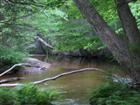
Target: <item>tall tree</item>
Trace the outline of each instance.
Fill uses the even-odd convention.
[[[132,47],[138,46],[138,45],[140,42],[140,37],[136,22],[132,14],[128,5],[128,0],[116,0],[116,6],[118,11],[119,17],[121,21],[122,26],[125,32],[125,39],[129,39],[127,41],[120,38],[118,36],[105,21],[101,16],[97,10],[96,10],[95,6],[91,4],[90,0],[73,0],[81,12],[86,18],[93,28],[93,29],[97,35],[98,35],[101,40],[108,48],[112,53],[118,62],[122,65],[126,67],[129,71],[135,82],[140,82],[140,77],[139,79],[140,73],[140,65],[139,67],[140,62],[139,49],[138,47],[138,50],[131,50],[130,48],[130,44],[135,46]],[[134,52],[135,51],[137,52]]]

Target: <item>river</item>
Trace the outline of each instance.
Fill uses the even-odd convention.
[[[102,83],[104,82],[105,78],[104,74],[100,73],[102,72],[94,71],[89,71],[85,72],[69,75],[62,77],[53,81],[48,82],[41,85],[39,86],[45,89],[49,89],[56,90],[59,94],[61,97],[61,98],[53,103],[56,105],[89,105],[89,99],[90,95],[89,93],[98,86]],[[37,57],[37,58],[45,62],[49,62],[52,64],[50,68],[46,71],[44,71],[37,73],[20,75],[16,74],[15,76],[25,77],[27,79],[19,82],[26,82],[40,80],[45,78],[54,76],[61,73],[70,71],[83,68],[92,67],[99,68],[105,70],[105,71],[113,69],[119,69],[116,65],[106,62],[100,61],[96,59],[92,59],[76,58],[58,57],[53,59],[48,59],[48,58],[44,56]]]

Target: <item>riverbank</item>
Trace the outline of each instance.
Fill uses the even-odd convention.
[[[56,93],[55,95],[54,92],[46,90],[40,90],[37,86],[30,84],[26,85],[25,85],[18,87],[10,89],[8,88],[0,88],[0,105],[53,105],[52,102],[52,101],[56,99],[57,95],[56,97]]]
[[[6,73],[10,74],[18,72],[20,74],[21,73],[22,74],[37,73],[44,71],[42,70],[46,70],[52,65],[50,63],[44,62],[38,59],[29,57],[30,58],[24,58],[22,62],[23,63],[14,64],[14,65],[10,67],[5,65],[5,67],[3,67],[3,73],[1,70],[2,75],[1,73],[0,76],[3,75],[8,74]]]
[[[73,104],[80,105],[89,105],[89,98],[90,98],[88,94],[94,87],[94,89],[104,82],[104,74],[98,71],[93,71],[87,72],[89,71],[81,73],[65,76],[53,81],[49,81],[41,84],[40,86],[39,84],[40,89],[46,89],[51,88],[49,89],[57,90],[61,97],[63,97],[59,100],[54,101],[55,105],[75,105]],[[92,59],[78,58],[80,59],[73,57],[60,57],[58,56],[54,58],[48,58],[45,56],[36,56],[35,58],[39,59],[44,62],[50,62],[51,64],[50,68],[48,68],[48,69],[38,73],[30,73],[10,75],[10,77],[22,77],[26,78],[23,80],[19,80],[18,83],[26,83],[44,79],[45,78],[53,77],[54,76],[65,72],[69,72],[75,70],[77,70],[83,68],[99,68],[105,70],[106,72],[111,70],[109,69],[115,69],[116,71],[120,69],[119,66],[117,69],[117,65],[116,65],[112,63],[106,62],[96,59]]]
[[[82,105],[89,105],[89,98],[90,98],[88,94],[91,90],[96,88],[101,84],[103,83],[105,79],[104,76],[106,76],[102,73],[97,71],[92,71],[94,72],[85,72],[62,77],[54,81],[50,81],[43,83],[40,86],[39,84],[40,89],[46,89],[50,88],[58,91],[58,92],[62,98],[62,99],[54,101],[55,105],[75,105],[73,104]],[[20,80],[17,82],[22,83],[26,83],[44,79],[45,78],[53,77],[54,76],[65,72],[69,72],[75,70],[77,70],[83,68],[99,68],[104,70],[107,72],[111,70],[117,71],[121,69],[119,66],[113,63],[106,62],[96,59],[92,59],[78,58],[80,59],[73,57],[64,57],[56,56],[58,57],[46,59],[46,56],[33,56],[38,59],[39,59],[43,62],[50,62],[51,64],[51,66],[46,70],[42,70],[41,72],[37,73],[38,72],[30,73],[25,73],[10,75],[10,77],[21,77],[25,78],[24,80]]]
[[[107,82],[101,85],[92,92],[90,100],[90,105],[140,105],[140,89],[137,89],[131,88],[126,85],[117,83]]]

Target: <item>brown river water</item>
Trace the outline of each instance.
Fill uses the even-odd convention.
[[[87,72],[83,72],[64,76],[53,81],[50,81],[46,83],[41,84],[40,87],[44,89],[49,89],[56,90],[59,94],[61,97],[61,98],[53,103],[56,105],[89,105],[89,100],[91,91],[105,81],[105,76],[101,72],[95,71],[85,71]],[[26,79],[19,82],[26,82],[39,80],[50,77],[54,76],[61,73],[70,71],[78,69],[85,68],[93,67],[102,69],[106,71],[116,68],[114,69],[121,69],[116,65],[106,62],[100,61],[96,59],[88,60],[90,59],[76,58],[64,58],[47,59],[47,57],[43,56],[39,56],[41,57],[35,57],[41,60],[46,62],[50,62],[52,64],[50,68],[48,70],[37,73],[21,75],[16,74],[15,76],[25,77]]]

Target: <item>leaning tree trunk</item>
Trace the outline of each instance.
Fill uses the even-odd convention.
[[[102,41],[108,48],[112,53],[119,63],[124,66],[128,68],[130,67],[127,65],[132,65],[132,61],[131,60],[132,58],[130,53],[129,52],[127,42],[123,41],[122,39],[118,38],[116,34],[107,24],[102,18],[96,10],[94,6],[92,6],[89,0],[73,0],[81,12],[86,18],[89,23],[90,23],[93,28],[93,29],[95,32],[99,37]],[[131,75],[134,77],[136,77],[136,73],[131,70],[133,69],[130,69]],[[134,78],[135,80],[137,79],[135,78]]]
[[[127,0],[115,0],[115,1],[117,8],[118,14],[121,21],[122,26],[126,35],[128,38],[130,44],[137,43],[139,43],[140,41],[140,33],[138,29],[135,17],[133,16],[129,7],[128,4]]]
[[[136,76],[138,79],[139,82],[140,80],[139,81],[140,77],[140,46],[139,48],[140,42],[140,32],[137,26],[136,20],[134,16],[132,14],[128,4],[129,3],[128,0],[115,0],[116,6],[117,6],[117,10],[122,26],[126,36],[128,40],[128,45],[129,51],[131,55],[131,62],[132,62],[129,68],[132,69],[134,70],[132,71],[136,71]]]

